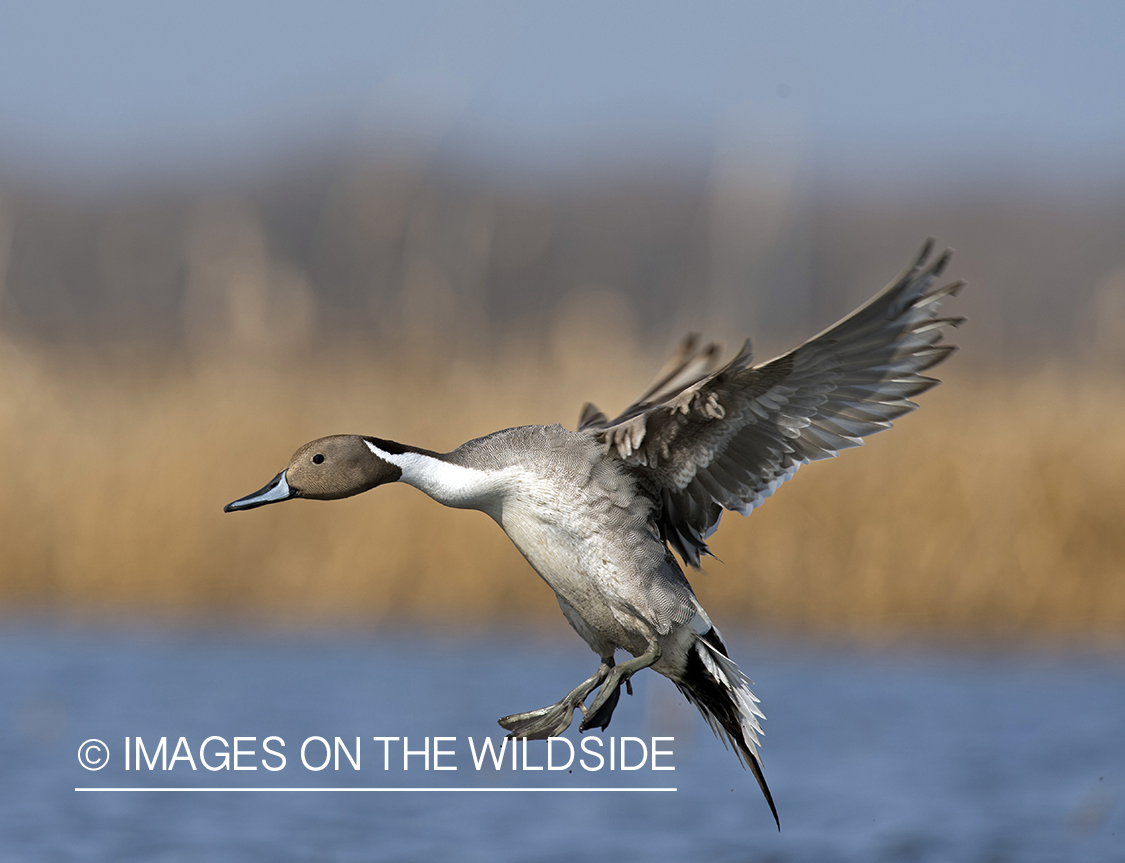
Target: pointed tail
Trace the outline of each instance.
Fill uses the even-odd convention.
[[[749,688],[751,682],[730,658],[717,630],[712,627],[705,634],[699,635],[688,653],[687,663],[682,679],[675,683],[690,702],[696,705],[714,732],[725,743],[729,742],[740,761],[751,769],[762,791],[780,830],[780,824],[775,804],[763,774],[758,754],[759,735],[763,733],[758,720],[765,717],[757,707],[758,700]]]

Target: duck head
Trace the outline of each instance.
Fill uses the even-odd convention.
[[[290,460],[288,466],[259,491],[234,501],[224,507],[224,513],[244,510],[295,498],[330,500],[348,497],[389,482],[397,481],[401,476],[401,468],[380,458],[374,453],[364,437],[357,435],[335,435],[315,440],[299,448]]]

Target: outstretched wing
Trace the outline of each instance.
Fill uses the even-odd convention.
[[[714,345],[700,349],[691,337],[651,388],[612,422],[588,404],[579,428],[596,437],[637,473],[642,483],[660,504],[657,521],[664,539],[687,562],[697,567],[725,508],[747,515],[796,472],[800,464],[837,455],[840,450],[860,445],[865,436],[890,428],[892,420],[918,407],[909,399],[939,383],[920,373],[943,361],[956,347],[940,344],[945,326],[959,324],[962,319],[938,317],[941,300],[958,292],[964,282],[933,287],[953,253],[948,249],[928,265],[934,241],[928,240],[915,262],[883,291],[840,322],[786,354],[759,366],[752,366],[749,344],[727,365],[713,371]]]

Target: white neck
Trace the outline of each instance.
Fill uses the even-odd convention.
[[[398,454],[388,453],[369,441],[364,441],[369,449],[379,458],[400,468],[402,474],[399,480],[417,488],[445,506],[489,510],[489,504],[499,491],[497,477],[486,472],[450,463],[436,457],[415,452],[406,452]]]

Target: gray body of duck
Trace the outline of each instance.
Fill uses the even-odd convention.
[[[512,428],[471,441],[446,455],[363,435],[335,435],[305,444],[266,488],[226,506],[230,512],[295,498],[339,499],[397,480],[414,486],[445,506],[482,510],[497,522],[534,569],[555,592],[565,617],[601,660],[596,672],[553,706],[500,719],[512,738],[540,739],[563,734],[577,708],[583,714],[580,730],[608,726],[623,683],[646,666],[671,679],[754,773],[775,817],[777,811],[760,767],[758,701],[697,598],[672,551],[696,568],[725,509],[748,514],[804,463],[837,455],[916,407],[909,399],[939,382],[920,373],[944,360],[956,348],[940,344],[944,328],[961,320],[938,317],[939,302],[962,285],[933,286],[951,256],[949,250],[927,265],[933,243],[928,241],[915,263],[876,297],[831,328],[781,357],[753,367],[748,343],[733,360],[719,367],[716,345],[700,346],[690,337],[655,382],[635,403],[613,421],[588,404],[576,432],[555,425]],[[622,663],[614,661],[617,649],[632,655]]]

